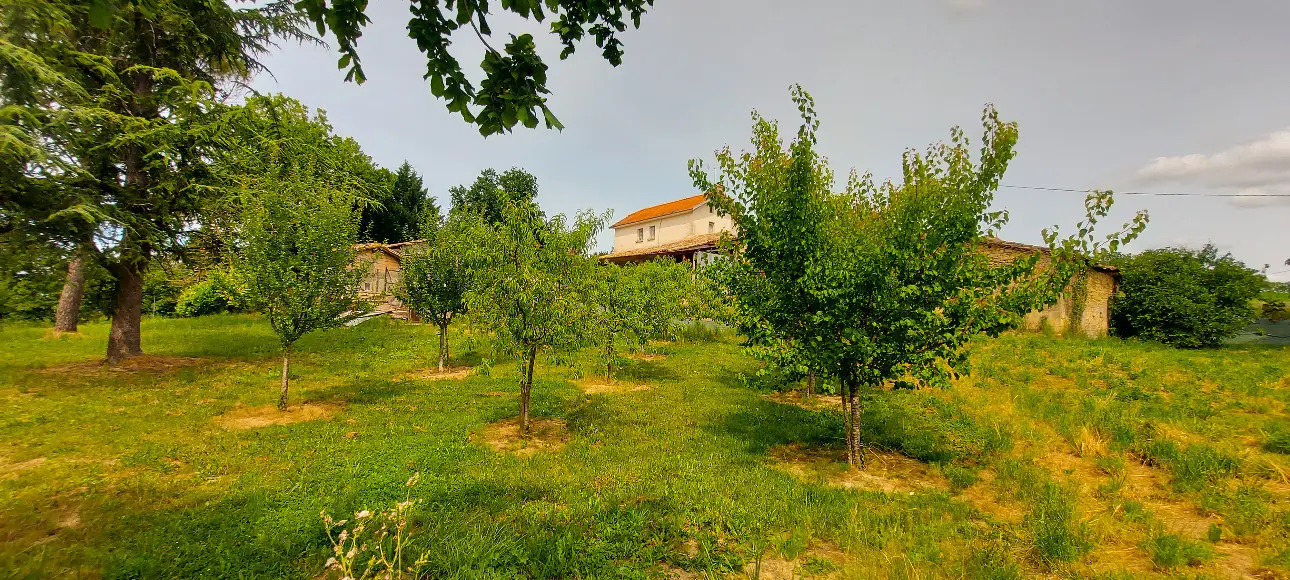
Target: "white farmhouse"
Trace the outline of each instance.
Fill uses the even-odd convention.
[[[613,252],[601,258],[606,261],[618,263],[646,261],[662,255],[682,261],[703,261],[705,256],[715,251],[717,242],[722,232],[734,232],[734,226],[730,216],[719,216],[707,201],[706,195],[701,194],[635,211],[611,226],[615,232]]]

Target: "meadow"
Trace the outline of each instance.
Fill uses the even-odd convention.
[[[458,322],[451,337],[454,373],[432,374],[437,346],[435,328],[381,319],[304,337],[293,356],[291,411],[274,412],[280,369],[275,337],[254,315],[222,315],[190,319],[146,318],[142,329],[147,356],[114,369],[99,366],[108,326],[88,323],[80,335],[53,337],[46,327],[7,325],[0,330],[0,563],[8,578],[319,578],[332,548],[320,512],[341,518],[411,499],[409,551],[429,578],[761,578],[1289,577],[1290,567],[1290,349],[1277,346],[1230,346],[1215,350],[1183,351],[1137,341],[1068,339],[1024,332],[975,343],[971,371],[948,390],[897,389],[865,395],[865,440],[871,447],[864,471],[847,471],[837,396],[806,397],[743,353],[737,337],[689,331],[673,342],[652,344],[623,364],[614,385],[599,379],[594,351],[544,358],[539,364],[532,409],[545,428],[529,443],[507,438],[506,421],[517,414],[517,364],[493,353],[487,333]]]

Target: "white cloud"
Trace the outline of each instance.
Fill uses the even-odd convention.
[[[1269,197],[1269,195],[1290,195],[1290,128],[1250,143],[1236,146],[1211,154],[1193,154],[1170,157],[1158,157],[1135,172],[1137,181],[1143,184],[1181,186],[1191,189],[1245,196],[1232,198],[1235,205],[1246,207],[1260,207],[1290,204],[1290,197]]]

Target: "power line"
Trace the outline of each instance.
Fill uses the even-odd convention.
[[[1191,193],[1123,191],[1115,190],[1116,195],[1174,196],[1191,197],[1290,197],[1290,194],[1282,193],[1252,193],[1248,194],[1228,193]],[[1012,185],[1000,185],[1004,188],[1081,193],[1089,193],[1094,190],[1065,188]]]

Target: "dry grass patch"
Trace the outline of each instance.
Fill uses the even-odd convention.
[[[782,404],[793,405],[812,411],[829,410],[842,411],[842,400],[840,396],[832,395],[813,395],[808,397],[799,391],[791,391],[767,394],[762,396],[767,400]]]
[[[396,381],[403,380],[437,381],[440,380],[461,380],[467,378],[472,372],[472,367],[453,367],[445,368],[442,372],[436,367],[406,373],[395,378]]]
[[[16,478],[18,473],[38,467],[46,463],[47,458],[43,456],[19,462],[15,462],[11,463],[6,460],[0,460],[0,477]]]
[[[576,384],[583,392],[589,395],[600,394],[613,394],[629,392],[637,392],[650,390],[650,386],[643,384],[619,383],[606,383],[593,380],[581,381]]]
[[[225,428],[240,430],[259,428],[274,425],[282,425],[328,418],[343,408],[342,406],[329,403],[305,403],[291,406],[285,411],[278,410],[275,406],[247,407],[237,407],[213,419],[217,424]]]
[[[530,456],[538,452],[555,452],[563,448],[568,443],[569,435],[565,421],[561,419],[530,418],[530,435],[526,438],[521,436],[519,417],[514,417],[488,424],[477,433],[473,433],[469,439],[487,446],[500,453],[507,453],[522,457]]]
[[[164,372],[211,363],[213,361],[204,358],[155,355],[142,355],[130,358],[111,366],[105,364],[101,359],[96,359],[41,368],[32,371],[43,374],[64,374],[83,375],[91,373],[124,372],[132,373],[139,372]]]
[[[652,362],[666,359],[668,356],[661,354],[645,353],[641,353],[630,353],[622,356],[628,359],[639,361]]]
[[[810,448],[795,443],[773,447],[767,452],[775,462],[775,467],[808,482],[824,484],[837,487],[889,493],[910,492],[928,489],[949,490],[949,483],[933,467],[900,454],[882,451],[870,450],[866,453],[866,464],[863,469],[851,470],[846,463],[845,450]]]

